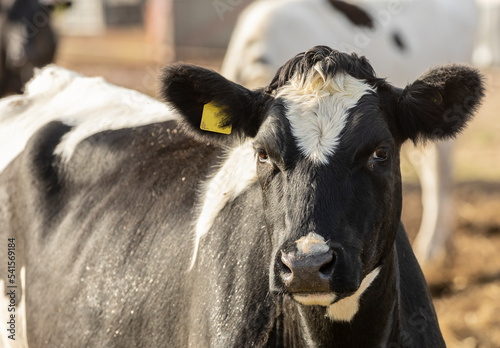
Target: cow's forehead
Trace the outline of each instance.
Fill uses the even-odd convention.
[[[282,99],[286,106],[285,117],[289,120],[292,134],[298,148],[302,154],[316,164],[327,164],[329,159],[338,147],[342,130],[346,127],[351,110],[364,95],[374,92],[374,88],[365,81],[354,77],[344,72],[338,72],[333,76],[325,76],[317,65],[307,76],[297,75],[293,76],[288,83],[277,91],[277,97]]]

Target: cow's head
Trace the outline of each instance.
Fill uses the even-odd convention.
[[[331,306],[344,298],[360,294],[376,276],[385,258],[392,250],[400,221],[402,200],[399,155],[401,144],[407,140],[438,140],[453,137],[462,130],[478,106],[483,93],[481,77],[476,70],[464,66],[450,65],[430,70],[404,89],[395,88],[384,80],[376,77],[366,58],[346,54],[324,47],[316,47],[293,58],[279,70],[271,84],[264,90],[251,91],[227,80],[215,72],[188,65],[175,65],[165,69],[163,95],[180,113],[187,128],[198,138],[227,145],[249,140],[253,144],[255,172],[263,194],[263,212],[274,250],[270,267],[271,288],[290,294],[297,302],[307,305]],[[207,127],[201,115],[208,116],[213,130],[232,134],[224,134],[199,130]],[[351,321],[353,313],[346,313],[335,319]],[[215,106],[216,113],[208,111],[210,105]]]

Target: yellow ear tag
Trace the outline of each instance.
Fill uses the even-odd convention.
[[[232,130],[232,125],[222,127],[221,124],[222,121],[227,118],[224,112],[221,108],[216,105],[214,101],[212,101],[204,105],[201,120],[200,129],[207,131],[219,133],[224,134],[230,134]]]

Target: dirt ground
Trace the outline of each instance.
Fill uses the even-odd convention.
[[[432,292],[441,327],[448,347],[480,348],[500,347],[500,114],[500,69],[482,70],[486,77],[487,85],[487,97],[475,120],[457,141],[454,158],[456,182],[454,192],[456,211],[456,230],[451,249],[444,265],[424,270]],[[63,38],[57,63],[90,76],[103,76],[110,82],[156,96],[157,80],[163,65],[146,59],[136,53],[144,48],[135,33],[113,34],[110,39],[74,38]],[[411,239],[418,230],[421,216],[420,189],[411,170],[405,171],[403,220]],[[182,60],[204,65],[217,70],[220,66],[221,51],[182,49],[178,55]],[[111,54],[107,53],[109,41],[113,41]],[[124,42],[133,42],[132,48]]]

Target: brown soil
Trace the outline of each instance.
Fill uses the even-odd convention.
[[[457,213],[456,230],[449,253],[444,264],[425,269],[425,274],[433,296],[442,331],[449,347],[500,347],[500,183],[484,182],[463,182],[456,185],[454,192]],[[419,186],[413,184],[404,184],[404,198],[402,219],[410,237],[414,237],[419,227],[422,206]]]

